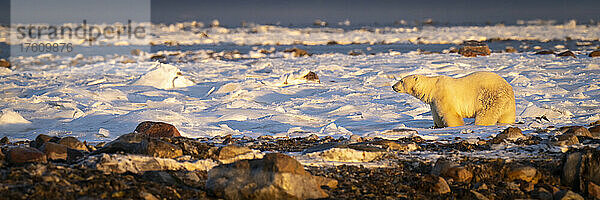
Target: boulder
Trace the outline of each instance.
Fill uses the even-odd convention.
[[[444,159],[438,159],[435,164],[433,168],[431,173],[435,175],[438,175],[446,178],[447,179],[451,179],[455,182],[466,182],[466,183],[470,182],[473,177],[473,174],[466,168],[462,166],[460,166],[448,160]]]
[[[4,59],[0,59],[0,67],[9,68],[11,67],[11,63],[8,61]]]
[[[60,139],[61,138],[49,136],[44,134],[41,134],[37,136],[35,140],[30,143],[30,146],[35,148],[39,148],[45,143],[49,141],[57,143]]]
[[[310,56],[310,54],[305,50],[294,47],[295,48],[289,49],[287,49],[282,52],[291,53],[292,53],[292,56],[295,57],[299,57]]]
[[[7,156],[7,160],[11,163],[16,164],[34,162],[46,162],[47,160],[45,154],[37,149],[30,147],[23,147],[19,146],[21,147],[15,147],[8,150]]]
[[[181,136],[179,132],[176,127],[168,123],[160,122],[145,121],[141,123],[136,127],[135,132],[147,135],[153,137],[179,137]]]
[[[494,137],[491,141],[492,143],[497,144],[501,143],[505,140],[515,141],[516,140],[520,139],[524,139],[526,138],[523,134],[520,128],[516,127],[509,127],[504,130],[499,134]]]
[[[536,169],[530,166],[522,166],[524,167],[519,167],[511,169],[506,175],[508,181],[521,180],[525,181],[526,182],[532,182],[534,179],[536,175],[537,171]]]
[[[458,52],[460,54],[466,57],[486,56],[490,55],[491,52],[487,44],[481,42],[470,40],[472,41],[465,41],[462,45]]]
[[[555,53],[553,51],[549,50],[541,50],[543,51],[539,51],[534,54],[537,55],[550,55],[550,54],[554,55]]]
[[[235,158],[235,157],[240,155],[245,154],[252,152],[252,150],[247,147],[245,147],[234,145],[229,145],[219,148],[219,149],[216,155],[216,158],[219,160],[225,160]]]
[[[93,153],[95,154],[104,153],[119,153],[140,154],[164,158],[174,158],[179,157],[183,155],[183,151],[179,146],[160,140],[160,139],[151,137],[145,134],[135,133],[129,133],[121,136],[115,140],[105,145],[100,149]]]
[[[7,136],[5,136],[1,139],[0,140],[0,145],[3,145],[10,144],[10,141]]]
[[[582,149],[573,149],[567,152],[564,156],[562,160],[562,165],[561,184],[570,187],[575,191],[585,193],[586,189],[586,185],[591,182],[595,184],[600,184],[600,150],[596,148],[586,147]],[[587,191],[588,193],[591,191]]]
[[[572,134],[562,134],[564,135],[560,135],[557,139],[559,140],[552,143],[555,145],[558,146],[568,146],[576,144],[580,143],[579,142],[578,137]]]
[[[67,160],[67,146],[60,144],[59,144],[52,142],[47,142],[40,148],[41,152],[42,150],[46,156],[48,160]]]
[[[58,141],[58,144],[60,144],[72,149],[84,151],[88,151],[88,150],[85,144],[77,139],[77,138],[70,136],[62,138]]]
[[[600,138],[600,125],[595,125],[597,126],[592,127],[591,126],[588,130],[592,136],[592,137],[596,138]]]
[[[426,185],[425,187],[429,188],[429,192],[430,191],[436,194],[444,194],[449,193],[452,191],[451,190],[444,178],[437,176],[433,175],[429,175],[425,177],[424,181]]]
[[[593,51],[589,54],[587,55],[590,57],[600,57],[600,50],[596,50],[594,51]]]
[[[302,77],[308,81],[311,81],[320,83],[320,82],[319,78],[317,74],[311,71],[310,71],[305,75]]]
[[[571,57],[576,58],[575,54],[571,51],[567,50],[568,51],[565,51],[556,55],[556,56],[561,57],[566,57],[570,56]]]
[[[227,199],[306,199],[327,198],[328,194],[320,187],[324,185],[331,186],[337,185],[337,181],[321,177],[318,178],[305,171],[302,165],[293,158],[283,154],[275,153],[265,155],[263,159],[245,160],[241,160],[230,164],[220,165],[212,169],[208,173],[208,179],[206,183],[206,189],[213,193],[216,197]]]
[[[587,193],[589,197],[597,199],[600,199],[600,186],[592,182],[589,182],[587,186]]]
[[[566,127],[561,127],[559,131],[563,134],[569,134],[577,136],[592,137],[594,137],[593,136],[589,130],[582,126],[568,126]]]
[[[571,191],[572,190],[564,190],[560,191],[554,195],[554,200],[584,200],[584,198],[580,195],[576,193]]]

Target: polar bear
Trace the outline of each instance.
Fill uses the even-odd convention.
[[[429,77],[421,75],[411,75],[403,78],[392,86],[393,90],[400,93],[407,93],[430,105],[435,127],[451,127],[464,125],[463,118],[475,118],[475,125],[493,125],[497,123],[504,123],[511,124],[515,122],[515,114],[516,110],[514,94],[512,87],[500,76],[492,72],[475,72],[464,77],[458,78],[454,78],[446,76],[439,76]]]

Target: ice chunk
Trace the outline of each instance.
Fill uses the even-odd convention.
[[[26,124],[30,124],[31,122],[22,117],[20,114],[9,108],[7,108],[2,110],[2,114],[0,116],[0,125],[9,125]]]
[[[141,85],[152,86],[161,89],[170,89],[195,85],[195,83],[183,77],[181,71],[176,67],[172,65],[166,64],[159,64],[149,72],[145,74],[133,84],[136,85]]]

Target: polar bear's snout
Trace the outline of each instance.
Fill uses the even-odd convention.
[[[402,93],[404,91],[402,81],[398,81],[397,83],[392,86],[392,89],[396,92]]]

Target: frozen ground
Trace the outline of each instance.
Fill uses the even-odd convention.
[[[0,70],[0,135],[7,135],[12,139],[33,139],[37,134],[70,135],[89,141],[109,141],[123,134],[133,131],[138,123],[145,120],[163,121],[173,124],[187,137],[227,135],[257,137],[263,135],[298,137],[314,134],[321,136],[348,137],[352,134],[393,139],[415,134],[401,129],[415,129],[423,139],[451,139],[459,135],[463,138],[486,138],[497,133],[507,126],[493,126],[483,127],[470,125],[454,128],[433,129],[429,106],[408,95],[394,93],[390,86],[398,79],[409,74],[444,75],[459,77],[477,71],[493,71],[505,78],[515,89],[517,108],[517,126],[530,135],[538,127],[587,124],[600,119],[600,59],[588,57],[582,54],[575,58],[527,53],[496,53],[486,57],[466,58],[456,54],[385,53],[374,55],[353,56],[338,54],[324,54],[296,58],[280,52],[270,56],[242,55],[245,59],[218,60],[202,56],[199,52],[162,52],[178,58],[195,57],[193,62],[162,64],[147,61],[152,55],[131,56],[127,55],[59,57],[49,55],[15,58],[16,70]],[[321,82],[307,82],[300,77],[309,71],[316,72]],[[474,120],[467,120],[468,125]]]

